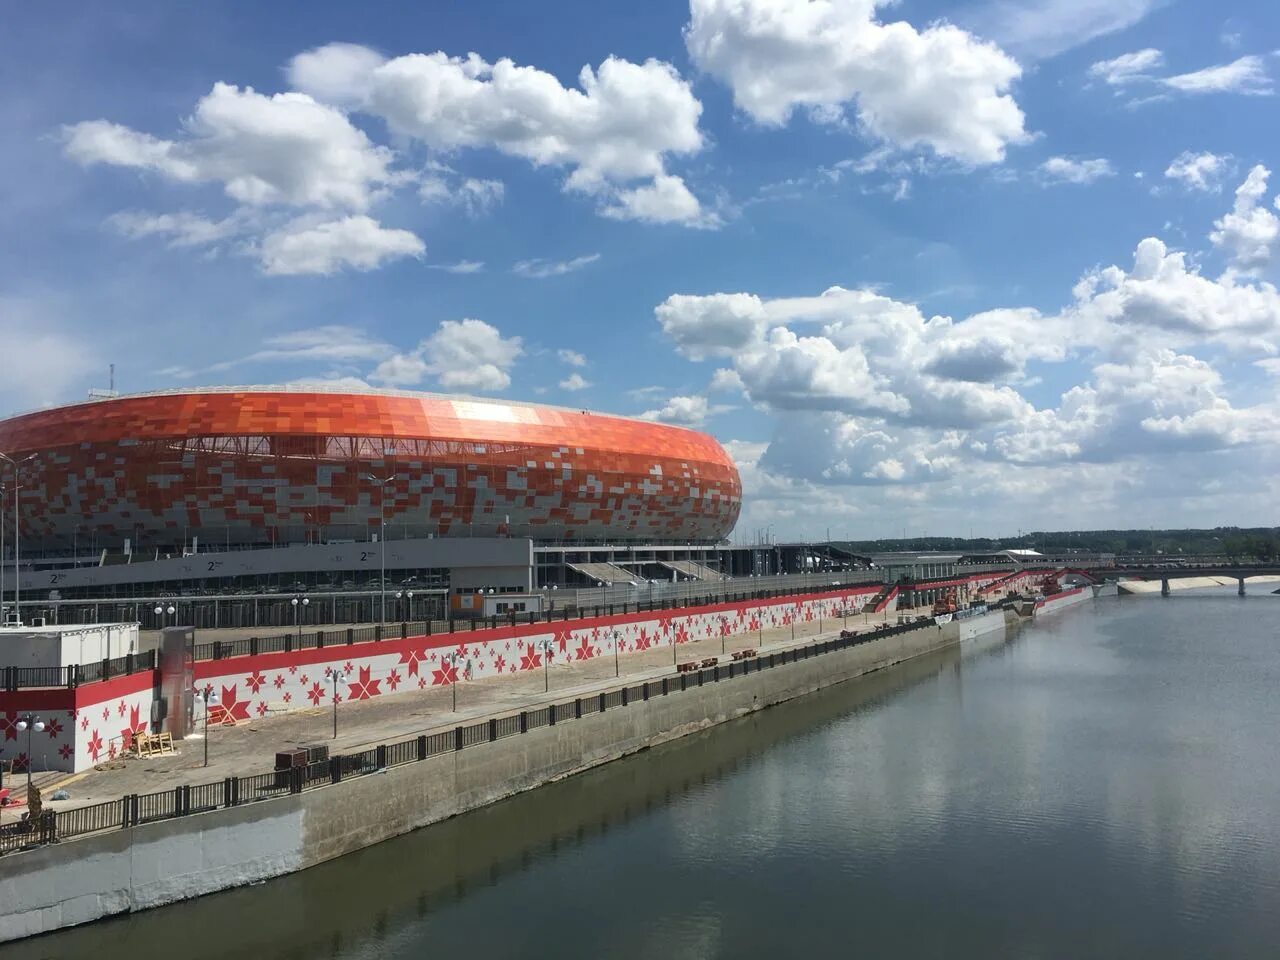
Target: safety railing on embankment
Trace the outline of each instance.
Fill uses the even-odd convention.
[[[658,697],[677,695],[692,688],[732,680],[769,669],[935,625],[934,618],[922,618],[913,623],[880,627],[859,635],[845,630],[837,637],[721,663],[703,666],[654,680],[604,690],[597,694],[560,702],[375,747],[294,768],[194,785],[183,785],[149,794],[134,794],[88,806],[57,811],[45,810],[34,824],[30,820],[0,828],[0,854],[95,833],[261,801],[339,783],[344,780],[475,747],[613,709],[625,709]]]

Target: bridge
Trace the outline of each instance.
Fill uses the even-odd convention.
[[[1171,565],[1167,563],[1142,563],[1125,565],[1119,564],[1100,573],[1108,579],[1121,578],[1144,580],[1161,580],[1161,596],[1170,596],[1170,580],[1205,577],[1221,577],[1235,579],[1238,584],[1238,596],[1246,596],[1245,582],[1248,578],[1258,576],[1280,576],[1280,564],[1232,565]]]

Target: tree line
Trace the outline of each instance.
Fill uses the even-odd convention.
[[[1245,528],[1219,527],[1210,529],[1151,529],[1072,531],[1030,531],[1014,537],[983,538],[930,537],[852,541],[836,543],[856,554],[903,551],[929,551],[979,553],[1011,549],[1033,549],[1046,554],[1063,554],[1072,552],[1111,553],[1118,555],[1200,555],[1223,556],[1234,559],[1254,559],[1269,562],[1280,559],[1280,527]]]

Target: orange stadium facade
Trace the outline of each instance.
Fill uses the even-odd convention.
[[[519,537],[547,543],[636,542],[715,543],[730,534],[741,509],[741,482],[733,462],[716,439],[694,430],[609,415],[516,402],[395,392],[250,387],[185,390],[97,400],[0,420],[0,451],[17,462],[23,551],[50,552],[72,547],[185,549],[190,542],[230,547],[367,538],[383,527],[394,537]],[[2,463],[5,481],[12,483],[15,468]]]

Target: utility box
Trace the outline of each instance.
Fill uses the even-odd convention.
[[[281,771],[306,766],[308,762],[308,750],[303,747],[290,750],[275,753],[275,771]]]
[[[193,729],[194,715],[194,627],[181,626],[163,628],[159,649],[160,685],[161,699],[165,705],[160,730],[169,732],[174,740],[184,739]]]

